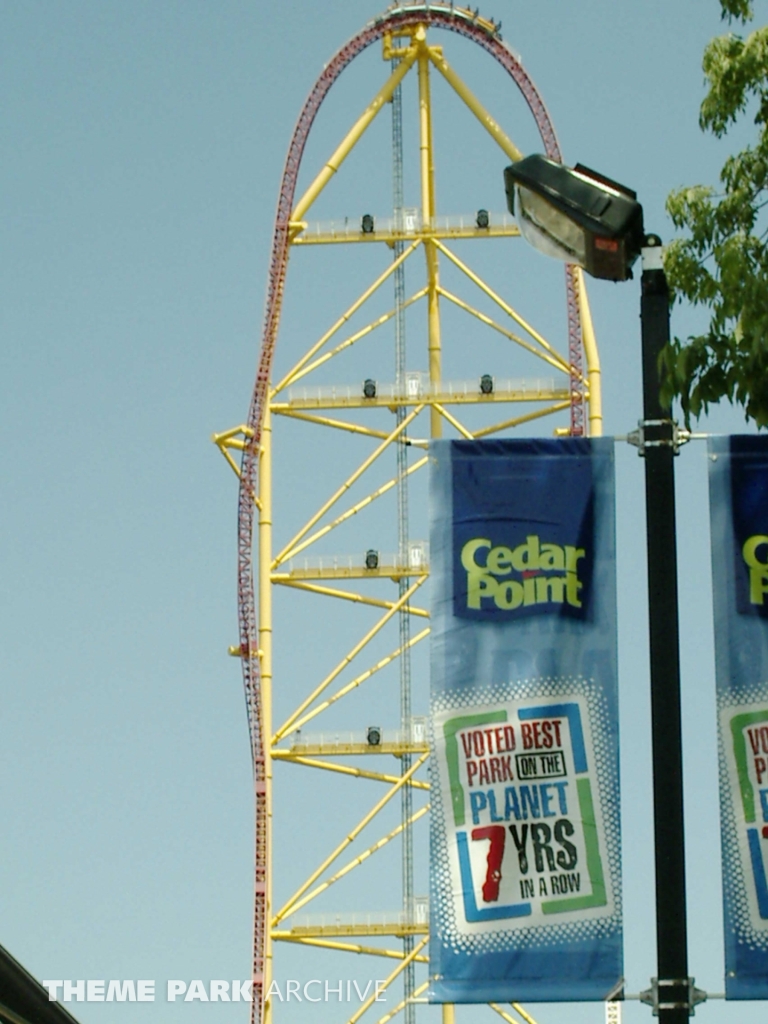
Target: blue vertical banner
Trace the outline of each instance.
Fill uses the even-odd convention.
[[[711,533],[718,717],[725,951],[726,999],[768,999],[768,437],[753,435],[709,438]]]
[[[430,444],[432,629],[431,652],[432,795],[431,808],[430,1001],[435,1002],[549,1001],[604,1000],[621,988],[623,968],[618,737],[614,472],[612,438],[555,440],[439,441]]]

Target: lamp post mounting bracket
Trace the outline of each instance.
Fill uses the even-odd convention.
[[[659,979],[654,976],[651,980],[651,987],[638,995],[641,1002],[652,1007],[653,1016],[659,1016],[659,1011],[680,1009],[687,1010],[691,1016],[695,1015],[695,1007],[707,1000],[708,996],[707,992],[696,987],[694,978],[690,977],[686,979]]]
[[[660,447],[671,447],[675,455],[679,454],[680,447],[691,439],[690,431],[680,428],[675,420],[669,418],[651,419],[638,421],[638,429],[632,431],[627,434],[627,442],[638,448],[638,454],[644,457],[646,449]]]

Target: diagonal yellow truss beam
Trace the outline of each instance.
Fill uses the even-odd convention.
[[[279,556],[281,562],[292,558],[356,514],[397,485],[397,477],[391,479],[343,513],[330,523],[324,526],[297,545]],[[424,456],[407,468],[405,476],[409,475],[426,465],[428,461],[428,456]]]
[[[316,424],[330,427],[358,434],[385,439],[389,436],[386,431],[382,431],[345,421],[323,416],[319,416],[287,408],[276,407],[274,410],[277,415],[282,415]],[[424,448],[428,448],[428,441],[419,439],[405,438],[398,443],[404,443],[409,446]]]
[[[272,758],[309,767],[328,770],[351,776],[393,784],[398,780],[399,776],[376,772],[351,766],[304,756],[299,754],[295,754],[289,750],[277,749],[272,750]],[[427,782],[418,780],[411,783],[413,788],[425,790],[429,790],[431,785]]]
[[[448,64],[442,54],[442,48],[427,48],[430,60],[486,130],[510,159],[515,162],[522,158],[522,153],[491,116],[458,75]]]
[[[367,825],[400,790],[403,786],[410,782],[411,778],[429,757],[429,753],[425,753],[415,761],[409,770],[399,777],[397,781],[366,815],[361,820],[332,852],[289,899],[283,907],[275,916],[272,921],[272,927],[276,925],[285,917],[292,912],[296,903],[338,857],[355,839]]]
[[[312,362],[306,365],[292,376],[289,383],[294,384],[300,379],[307,375],[369,334],[392,319],[398,311],[393,308],[365,326],[329,351],[320,356]],[[404,309],[412,305],[427,294],[428,289],[426,285],[403,302],[402,308]]]
[[[409,963],[413,961],[429,941],[428,936],[417,944],[411,952],[403,959],[395,970],[388,976],[379,992],[385,992],[389,987],[403,971]],[[355,1024],[370,1007],[375,1002],[375,994],[367,999],[349,1019],[347,1024]]]
[[[402,56],[401,62],[356,122],[329,159],[321,171],[295,206],[291,216],[291,222],[301,221],[313,203],[341,165],[359,139],[391,97],[417,58],[418,52],[417,47],[410,47]]]
[[[550,343],[526,321],[504,300],[477,275],[442,243],[435,239],[433,243],[445,255],[478,287],[532,337],[556,360],[565,368],[570,375],[570,366]]]
[[[527,1024],[537,1024],[536,1020],[519,1004],[512,1001],[511,1005],[516,1012],[520,1015]]]
[[[415,581],[342,660],[289,717],[286,721],[277,731],[272,740],[273,746],[293,728],[298,727],[294,724],[304,712],[370,641],[410,599],[410,598],[428,577],[424,576]]]
[[[304,581],[276,579],[272,581],[277,584],[314,593],[323,596],[327,596],[375,607],[388,609],[393,607],[394,602],[375,598],[353,592],[310,583]],[[424,609],[410,605],[406,610],[409,614],[424,618],[430,618],[430,612]]]
[[[304,906],[368,859],[422,817],[429,811],[429,803],[411,815],[406,822],[400,822],[396,827],[366,850],[347,864],[331,877],[317,886],[292,906],[291,913],[295,913]]]
[[[542,409],[519,416],[476,431],[474,435],[475,439],[493,434],[502,430],[516,427],[522,424],[569,408],[571,403],[569,399],[549,406]]]
[[[354,314],[389,278],[395,271],[418,247],[421,243],[421,239],[417,239],[396,258],[329,329],[308,351],[271,391],[270,398],[274,398],[279,392],[292,383],[296,376],[313,357],[341,328]]]
[[[311,518],[274,559],[271,566],[273,570],[278,566],[321,518],[350,488],[387,448],[392,443],[401,435],[424,408],[424,402],[415,407],[361,465],[346,480]]]
[[[409,1000],[403,999],[382,1017],[378,1020],[377,1024],[386,1024],[404,1009]],[[410,1001],[415,1000],[425,992],[429,986],[429,979],[414,990]],[[417,957],[416,960],[429,960],[425,957]]]
[[[373,947],[357,944],[340,942],[328,939],[312,938],[301,936],[294,936],[287,932],[276,930],[272,932],[272,938],[278,941],[289,942],[333,950],[358,954],[384,957],[397,960],[403,959],[406,954],[401,950],[391,950],[379,947]],[[424,954],[414,958],[414,962],[428,963],[430,958]]]
[[[282,734],[283,736],[296,731],[340,699],[347,695],[376,673],[388,665],[403,653],[404,647],[400,646],[383,658],[373,666],[351,681],[322,703],[292,723],[289,730]],[[405,649],[410,649],[430,634],[430,626],[423,630],[408,640]],[[392,603],[392,612],[397,611],[396,604]]]
[[[442,416],[466,439],[473,440],[474,436],[462,425],[458,419],[454,416],[441,404],[437,402],[433,402],[432,407]]]
[[[567,374],[571,371],[561,357],[555,358],[547,353],[542,351],[513,332],[509,331],[485,314],[471,306],[458,297],[441,286],[440,293],[443,297],[479,320],[505,336],[523,348],[531,354],[544,361],[559,371]]]

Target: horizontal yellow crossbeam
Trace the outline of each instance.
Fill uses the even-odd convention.
[[[281,910],[273,917],[272,926],[276,925],[285,917],[293,912],[293,907],[297,902],[327,869],[354,840],[370,822],[403,787],[410,782],[411,778],[426,761],[430,754],[426,753],[415,761],[409,770],[405,772],[378,802],[348,834],[343,840],[288,900]]]
[[[403,959],[406,954],[401,950],[391,950],[379,947],[364,946],[356,943],[346,943],[327,939],[296,936],[289,932],[277,929],[270,932],[273,940],[293,943],[338,951],[348,952],[363,955],[378,956],[398,960]],[[425,955],[414,957],[415,962],[428,963],[429,957]]]
[[[348,765],[344,765],[333,762],[324,761],[294,753],[288,750],[278,748],[271,751],[273,759],[280,760],[318,769],[323,769],[351,776],[392,784],[398,781],[398,776],[375,772]],[[430,790],[430,783],[417,780],[411,784],[414,789]]]
[[[299,719],[293,722],[289,732],[295,732],[343,697],[347,695],[379,671],[387,666],[404,652],[401,646],[382,658],[373,666],[351,681],[322,703]],[[409,639],[405,647],[409,650],[430,634],[430,627],[428,627]],[[393,603],[392,611],[396,610]],[[282,736],[289,735],[286,731]]]
[[[411,826],[429,811],[429,805],[427,804],[409,817],[408,822],[398,824],[395,828],[350,862],[328,879],[317,886],[292,906],[291,914],[296,913],[303,907],[363,863],[404,831],[404,829]]]
[[[310,519],[282,550],[274,560],[272,564],[272,569],[276,568],[324,515],[352,486],[373,463],[407,428],[423,409],[423,404],[420,404],[401,421],[381,444],[363,462]]]
[[[345,600],[370,606],[389,609],[393,607],[394,602],[370,597],[369,596],[329,587],[290,579],[278,579],[272,581],[277,584],[287,586],[317,594]],[[429,618],[430,614],[427,610],[410,605],[406,609],[408,613],[418,617]]]
[[[414,582],[387,611],[331,672],[302,703],[299,707],[276,732],[272,741],[273,746],[285,735],[295,727],[295,723],[307,709],[373,638],[410,599],[410,598],[425,581],[427,577],[422,577]]]
[[[333,230],[323,231],[318,230],[306,231],[311,226],[304,222],[296,227],[301,232],[292,243],[297,246],[345,244],[366,244],[385,243],[390,246],[397,241],[407,242],[418,236],[424,239],[478,239],[520,237],[519,227],[511,224],[495,225],[491,223],[488,228],[440,226],[424,227],[410,231],[376,227],[372,233]]]
[[[337,527],[348,520],[397,485],[397,478],[395,477],[386,482],[373,492],[361,500],[334,520],[306,538],[302,542],[281,555],[280,561],[286,561],[294,557]],[[408,467],[404,476],[408,476],[428,464],[428,456],[424,456]]]

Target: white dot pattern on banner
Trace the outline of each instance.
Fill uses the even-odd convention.
[[[500,703],[511,700],[550,698],[576,693],[586,698],[605,833],[607,858],[613,898],[613,912],[602,917],[554,925],[503,930],[473,935],[460,934],[455,917],[453,899],[432,901],[431,911],[441,942],[456,953],[482,954],[508,950],[513,943],[516,949],[538,948],[576,941],[592,940],[613,934],[621,927],[621,858],[618,766],[613,756],[609,739],[612,729],[605,697],[594,681],[579,677],[517,680],[486,689],[437,694],[432,697],[432,714],[475,705]],[[444,823],[443,804],[436,762],[431,760],[431,795],[432,799],[431,830],[433,889],[450,892],[451,881],[449,867],[447,834]],[[433,734],[430,741],[435,750],[435,738]]]
[[[739,829],[733,805],[723,734],[719,723],[718,732],[719,777],[720,793],[724,899],[731,911],[733,928],[739,941],[754,950],[768,951],[768,932],[759,932],[753,927],[750,916],[748,895],[744,879],[739,848]],[[740,707],[766,702],[768,683],[760,683],[751,688],[740,689],[738,703],[733,703],[733,696],[727,693],[718,694],[718,713],[726,708],[731,712],[737,712]]]

